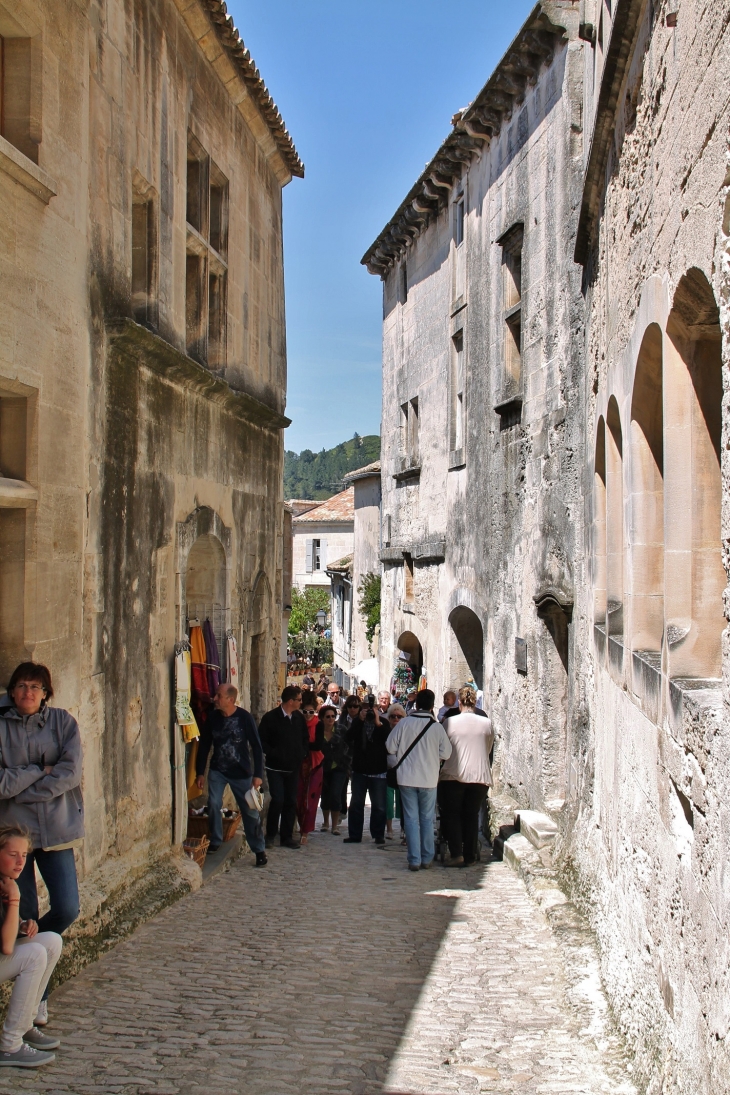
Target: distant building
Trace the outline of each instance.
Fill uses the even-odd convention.
[[[381,469],[380,462],[376,461],[345,476],[343,481],[350,484],[354,492],[354,543],[353,552],[327,566],[327,573],[331,579],[332,601],[331,617],[335,667],[352,680],[345,680],[344,675],[339,682],[347,686],[359,683],[354,669],[375,654],[368,643],[366,635],[366,624],[359,610],[359,591],[362,578],[369,573],[380,575],[380,531]],[[368,684],[376,684],[376,680],[368,680]]]
[[[330,588],[330,580],[326,572],[328,561],[338,559],[353,552],[354,536],[354,489],[350,487],[321,503],[292,501],[287,504],[293,508],[300,506],[309,507],[293,517],[292,524],[293,545],[292,549],[293,569],[293,585],[302,590],[308,587]]]

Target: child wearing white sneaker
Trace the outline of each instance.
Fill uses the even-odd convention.
[[[33,1025],[44,991],[62,951],[62,937],[54,932],[39,932],[37,923],[33,920],[19,921],[20,892],[16,881],[24,867],[31,844],[29,833],[19,825],[0,825],[0,981],[14,981],[6,1018],[0,1036],[0,1066],[34,1068],[55,1060],[55,1054],[50,1051],[60,1046],[60,1040],[48,1037]]]

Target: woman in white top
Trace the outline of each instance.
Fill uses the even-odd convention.
[[[492,782],[492,776],[489,758],[494,740],[491,719],[475,712],[476,694],[472,688],[465,687],[459,690],[459,713],[445,720],[444,727],[452,745],[452,753],[442,766],[439,779],[438,796],[442,830],[449,846],[450,860],[447,865],[454,867],[468,866],[476,861],[479,814]]]

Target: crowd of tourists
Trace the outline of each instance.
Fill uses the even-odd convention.
[[[472,686],[445,693],[439,713],[434,715],[435,696],[429,689],[409,693],[404,704],[394,702],[389,690],[370,695],[364,687],[344,697],[338,684],[309,677],[306,688],[285,686],[280,703],[257,723],[238,703],[237,688],[230,684],[219,684],[201,736],[196,761],[198,790],[207,789],[212,852],[222,844],[221,807],[226,786],[230,787],[241,812],[246,838],[258,868],[267,865],[266,851],[277,841],[285,848],[302,849],[315,829],[320,807],[323,819],[321,830],[352,844],[362,843],[367,797],[370,801],[369,835],[379,849],[395,838],[393,823],[398,819],[409,871],[431,868],[435,853],[435,815],[438,802],[440,829],[451,854],[446,866],[467,867],[477,859],[479,814],[491,782],[492,727]],[[54,690],[48,668],[26,661],[15,669],[0,707],[0,981],[14,982],[0,1039],[0,1066],[34,1068],[52,1061],[61,1040],[48,1033],[48,983],[62,952],[62,934],[80,914],[74,850],[84,836],[81,739],[78,724],[68,711],[49,705]],[[39,918],[36,868],[46,886],[49,909]],[[264,780],[270,794],[264,829],[262,818]]]

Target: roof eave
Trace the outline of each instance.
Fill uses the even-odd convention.
[[[369,272],[384,277],[410,244],[446,206],[454,181],[461,173],[463,165],[481,152],[499,132],[503,121],[524,99],[528,83],[535,81],[543,63],[552,59],[557,39],[565,40],[566,32],[578,33],[579,0],[542,0],[534,8],[488,80],[469,107],[458,116],[451,134],[444,141],[392,217],[361,259]]]

